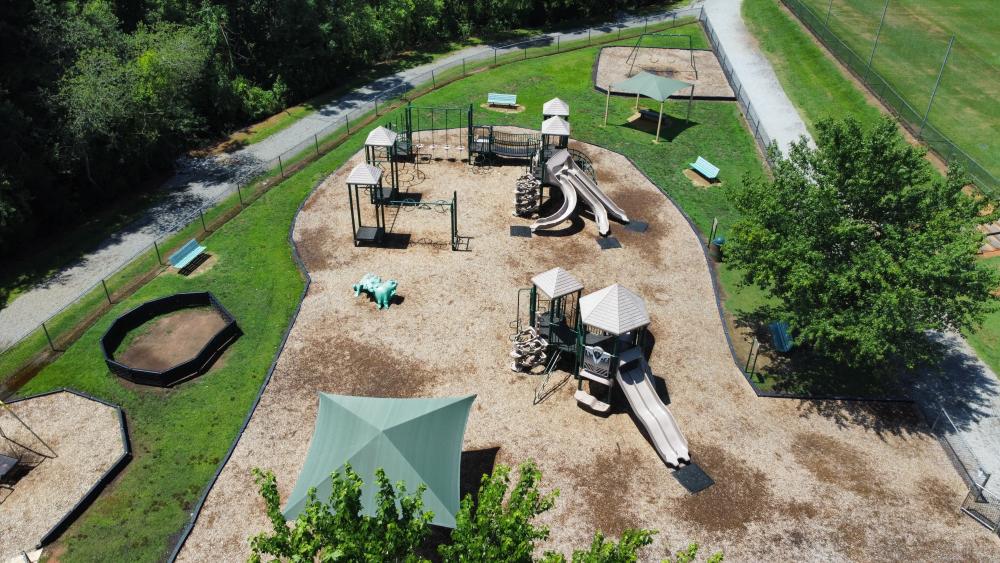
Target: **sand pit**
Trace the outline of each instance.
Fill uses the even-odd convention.
[[[330,176],[306,203],[295,224],[294,239],[313,281],[272,378],[243,436],[212,490],[180,557],[181,561],[245,560],[249,553],[248,537],[269,527],[249,471],[256,466],[276,471],[281,495],[286,499],[304,462],[317,411],[317,392],[396,397],[476,395],[463,447],[468,451],[497,449],[497,463],[515,464],[532,457],[544,472],[544,486],[561,490],[556,508],[544,517],[553,534],[541,547],[566,552],[587,545],[596,528],[614,535],[631,526],[660,530],[644,559],[656,560],[695,540],[707,550],[725,549],[727,560],[823,560],[920,559],[996,559],[1000,554],[996,539],[957,512],[966,490],[939,446],[910,408],[841,403],[759,399],[750,389],[730,356],[701,243],[681,213],[624,157],[592,146],[572,143],[594,161],[599,186],[633,218],[650,223],[644,234],[611,224],[622,248],[600,251],[591,219],[576,219],[557,232],[529,238],[510,237],[509,227],[532,222],[511,216],[514,181],[524,170],[520,165],[471,168],[462,163],[436,162],[423,165],[404,188],[435,200],[459,192],[459,234],[468,238],[468,252],[449,251],[447,217],[428,211],[390,213],[394,231],[413,235],[406,249],[353,247],[344,179],[360,155]],[[538,378],[509,372],[510,335],[518,288],[528,287],[531,275],[562,265],[585,283],[585,294],[619,281],[644,297],[652,320],[652,370],[666,380],[673,413],[689,441],[694,461],[715,479],[716,485],[692,497],[677,483],[633,421],[621,397],[606,418],[578,408],[570,381],[541,404],[531,405]],[[401,302],[379,312],[368,299],[354,297],[349,287],[367,272],[398,280]]]
[[[118,413],[115,408],[70,392],[63,391],[16,402],[10,405],[16,415],[25,421],[54,451],[57,458],[35,458],[42,461],[15,484],[13,492],[0,490],[0,560],[5,561],[23,551],[31,551],[42,538],[115,464],[125,452]],[[0,428],[19,443],[39,452],[52,454],[5,410],[0,409]]]
[[[130,342],[126,341],[116,354],[116,360],[129,367],[154,371],[163,371],[196,356],[210,339],[227,325],[227,321],[212,307],[187,309],[155,318],[134,331],[137,335]]]
[[[600,52],[596,65],[595,86],[602,91],[606,91],[608,84],[619,82],[642,71],[683,81],[695,85],[694,94],[695,98],[708,99],[733,100],[735,96],[715,55],[711,50],[697,50],[657,48],[640,48],[634,66],[627,60],[633,47],[604,47]],[[677,98],[685,98],[690,94],[688,88],[673,96]],[[692,52],[694,56],[694,68],[691,64]],[[632,65],[632,74],[628,73]]]

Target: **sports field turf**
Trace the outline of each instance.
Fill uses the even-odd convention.
[[[904,119],[919,123],[927,109],[951,35],[956,38],[928,117],[928,123],[949,138],[996,178],[1000,176],[1000,137],[995,132],[1000,123],[1000,106],[993,100],[1000,87],[1000,44],[998,40],[994,0],[965,0],[961,2],[938,0],[895,0],[889,3],[871,66],[906,100],[911,109],[902,109]],[[831,0],[800,0],[823,20],[828,20],[829,28],[865,63],[870,57],[884,3],[877,0]]]

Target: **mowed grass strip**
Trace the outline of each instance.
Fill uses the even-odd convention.
[[[84,336],[22,389],[23,396],[67,385],[122,405],[126,411],[135,448],[135,460],[60,541],[63,561],[164,559],[198,498],[230,446],[263,379],[297,305],[304,281],[294,262],[287,235],[296,211],[310,190],[360,148],[371,126],[359,131],[339,147],[269,191],[245,211],[204,240],[207,247],[219,260],[211,269],[189,279],[166,272],[100,319]],[[625,153],[690,215],[704,234],[715,216],[726,226],[736,217],[722,187],[695,188],[682,172],[698,154],[721,166],[723,183],[737,182],[745,173],[762,174],[757,152],[733,102],[694,102],[691,124],[682,120],[687,102],[669,102],[663,142],[654,145],[651,128],[628,126],[633,100],[613,97],[608,127],[602,126],[604,97],[592,88],[590,74],[598,47],[518,63],[473,75],[418,99],[421,106],[476,106],[476,122],[515,125],[537,129],[541,121],[541,105],[556,95],[570,103],[574,138]],[[129,385],[106,371],[97,341],[117,314],[148,299],[188,290],[211,290],[236,317],[244,333],[211,372],[169,391]],[[488,91],[515,91],[527,109],[521,114],[503,114],[478,109]],[[688,25],[673,32],[693,35],[696,47],[707,46],[699,25]],[[378,119],[379,124],[396,119],[398,110]]]

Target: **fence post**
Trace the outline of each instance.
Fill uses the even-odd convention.
[[[498,65],[497,64],[497,50],[498,49],[494,48],[494,66]]]
[[[560,52],[560,35],[557,34],[556,36],[557,42],[557,53]]]
[[[110,293],[106,284],[105,279],[102,278],[101,283],[106,295],[107,301],[108,299],[109,304],[113,304]]]
[[[314,134],[314,144],[317,156],[320,154],[318,142],[318,138],[317,134]]]
[[[647,16],[644,20],[643,34],[647,32],[648,21],[648,17]]]
[[[524,49],[524,60],[528,59],[527,58],[528,46],[525,46]]]
[[[204,215],[203,208],[199,210],[200,217],[203,225],[203,231],[207,233],[208,231]]]
[[[591,34],[592,28],[588,28],[588,45],[592,44],[591,43]]]
[[[44,322],[41,325],[45,334],[51,350],[54,352],[58,351],[57,350],[54,345],[53,341],[50,335]]]
[[[432,87],[435,88],[436,88],[436,81],[434,69],[431,70],[432,76]]]
[[[917,138],[921,138],[922,131],[926,124],[937,92],[948,60],[955,40],[955,34],[950,38],[949,43],[932,91],[926,111],[917,134]]]
[[[830,0],[828,7],[828,9],[824,26],[828,28],[829,26],[829,21],[831,16],[832,10],[833,0]]]
[[[153,243],[154,249],[157,256],[158,263],[162,266],[163,264],[161,255],[156,241],[154,239]],[[239,191],[239,186],[237,183],[237,188]],[[241,199],[241,206],[242,204],[242,197]]]
[[[882,29],[889,2],[889,0],[885,0],[882,13],[873,43],[872,49],[863,79],[863,83],[867,83],[867,78],[871,68],[879,39],[881,30]]]
[[[463,56],[462,62],[462,66],[463,70],[462,73],[464,77],[466,74],[466,60]]]
[[[378,105],[377,100],[378,100],[377,96],[373,98],[374,105],[374,109],[376,117],[379,115],[378,112]]]
[[[345,120],[346,125],[347,133],[350,134],[350,128],[349,117],[345,114],[344,118]]]
[[[279,156],[278,158],[279,162],[279,168],[281,177],[284,178],[283,165],[282,159],[280,155]]]

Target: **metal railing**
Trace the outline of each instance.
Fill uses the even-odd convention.
[[[328,118],[319,114],[307,118],[325,124],[303,133],[298,143],[274,156],[255,156],[254,145],[230,155],[179,161],[179,169],[211,168],[209,172],[224,178],[218,182],[225,186],[218,192],[201,200],[196,209],[172,216],[159,218],[164,230],[150,242],[120,261],[118,265],[45,319],[11,339],[0,352],[0,379],[9,387],[19,384],[8,379],[36,363],[49,361],[43,357],[46,350],[53,353],[61,352],[112,306],[163,271],[169,254],[188,239],[206,235],[221,226],[283,178],[295,171],[306,159],[320,156],[324,148],[345,135],[349,135],[371,116],[386,113],[398,104],[479,70],[511,62],[530,59],[585,47],[596,43],[634,37],[652,28],[667,28],[685,24],[687,19],[701,17],[701,8],[628,18],[592,27],[543,35],[514,43],[497,46],[460,58],[444,62],[422,73],[408,76],[399,84],[357,99],[349,110]]]
[[[935,113],[934,108],[942,105],[942,94],[952,94],[956,98],[982,94],[970,92],[976,85],[963,83],[970,74],[987,77],[984,82],[1000,85],[1000,71],[966,51],[956,48],[954,35],[948,40],[941,39],[939,58],[927,58],[921,68],[916,68],[912,60],[896,60],[901,54],[909,51],[909,47],[926,43],[925,38],[915,36],[918,27],[924,33],[926,27],[917,22],[907,26],[890,11],[889,3],[879,6],[880,19],[876,21],[874,11],[869,26],[855,20],[839,22],[836,17],[833,0],[825,5],[825,14],[820,15],[801,0],[781,0],[788,8],[842,64],[848,68],[898,119],[911,133],[947,162],[961,164],[981,190],[1000,196],[1000,181],[977,160],[941,130],[942,125],[951,126],[953,130],[970,126],[969,115],[950,115],[959,109],[968,109],[972,101],[958,99],[955,106]],[[848,44],[849,40],[831,28],[831,24],[847,29],[870,28],[876,29],[870,45],[864,45],[866,53],[859,53]],[[970,123],[987,135],[994,133],[986,123]],[[986,99],[978,99],[977,104],[994,104],[989,93]],[[865,33],[859,32],[854,42],[863,42]],[[948,92],[939,92],[943,77]],[[911,82],[905,85],[907,94],[901,93],[901,82]],[[922,89],[915,84],[922,77],[925,82]],[[887,53],[883,56],[879,50],[880,41]],[[923,89],[927,94],[926,99],[915,100],[923,95]],[[948,73],[948,66],[953,66],[957,69]],[[893,79],[885,73],[897,73]],[[941,116],[942,121],[935,120],[934,115]],[[965,91],[962,97],[955,93]],[[879,71],[881,65],[887,70]]]
[[[961,431],[943,406],[938,405],[933,413],[924,412],[928,420],[932,420],[931,431],[941,444],[953,465],[967,485],[969,492],[962,504],[961,511],[994,532],[1000,531],[1000,493],[990,490],[990,482],[991,475],[983,466],[973,450],[963,437]]]

